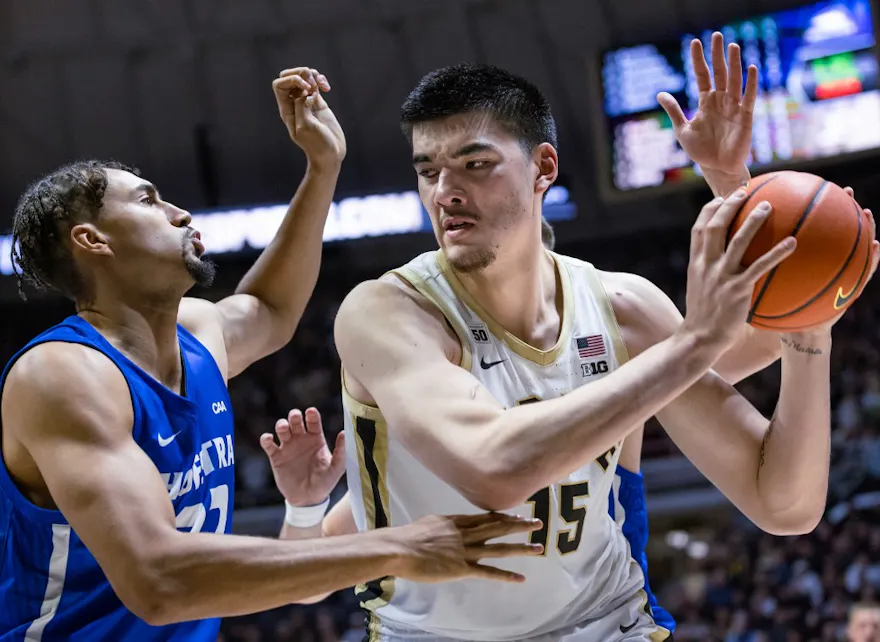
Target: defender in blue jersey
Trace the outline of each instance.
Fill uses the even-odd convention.
[[[0,441],[0,641],[147,642],[156,640],[204,642],[216,640],[220,616],[252,613],[389,574],[430,582],[472,576],[520,582],[519,577],[477,563],[480,558],[540,553],[527,545],[499,547],[485,542],[496,537],[533,530],[540,525],[531,520],[484,515],[428,519],[404,528],[308,544],[229,535],[233,507],[235,452],[233,416],[225,381],[289,341],[317,280],[323,229],[346,145],[342,131],[321,95],[330,85],[314,69],[298,68],[283,71],[273,85],[281,116],[293,141],[307,153],[309,169],[275,238],[233,294],[215,304],[183,296],[195,283],[210,284],[214,271],[188,213],[161,199],[155,187],[120,164],[85,161],[61,168],[32,185],[19,202],[14,221],[14,264],[37,286],[54,288],[75,301],[77,313],[25,345],[2,372]]]

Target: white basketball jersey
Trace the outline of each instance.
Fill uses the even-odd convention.
[[[618,525],[609,517],[608,502],[621,444],[539,493],[509,513],[541,518],[545,527],[529,537],[545,546],[544,556],[486,562],[522,573],[528,579],[520,585],[469,579],[445,584],[423,584],[388,577],[357,588],[362,604],[383,623],[403,625],[437,637],[472,640],[521,640],[601,617],[639,593],[645,582]],[[504,407],[555,398],[608,375],[628,359],[610,303],[593,265],[554,253],[564,305],[558,344],[546,351],[538,350],[503,330],[464,288],[439,251],[426,253],[395,272],[440,309],[459,337],[462,348],[462,366],[477,378]],[[395,428],[384,423],[380,409],[366,406],[344,394],[348,481],[355,520],[360,530],[402,525],[431,514],[470,514],[482,512],[410,454],[395,437]],[[378,621],[370,628],[379,631]]]

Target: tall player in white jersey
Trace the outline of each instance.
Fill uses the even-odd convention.
[[[794,251],[793,239],[785,240],[747,269],[740,264],[742,253],[770,211],[759,206],[727,247],[725,232],[744,199],[741,191],[704,206],[693,229],[685,319],[663,293],[640,276],[600,272],[588,263],[547,252],[541,244],[541,198],[557,177],[556,127],[544,96],[529,82],[490,66],[462,65],[427,74],[403,104],[403,127],[412,144],[421,198],[434,226],[440,250],[422,255],[390,274],[356,287],[341,306],[336,323],[336,343],[342,360],[350,505],[358,529],[365,530],[410,522],[429,512],[493,510],[533,514],[544,519],[546,527],[530,537],[545,546],[544,556],[504,564],[526,575],[523,585],[492,587],[478,580],[437,587],[385,577],[359,588],[363,605],[371,611],[370,636],[380,640],[462,640],[597,641],[669,639],[646,607],[642,573],[608,512],[609,490],[623,439],[655,414],[682,451],[755,523],[768,532],[783,534],[810,532],[823,513],[829,463],[829,382],[830,326],[782,336],[782,383],[777,410],[769,421],[710,368],[741,337],[755,282]],[[728,76],[720,34],[713,39],[716,89],[712,90],[702,50],[696,52],[704,108],[690,122],[663,97],[685,149],[702,167],[716,193],[726,193],[743,181],[757,80],[751,68],[744,98],[738,51],[734,47]]]

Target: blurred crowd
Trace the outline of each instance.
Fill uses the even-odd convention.
[[[832,484],[828,517],[811,536],[783,538],[759,534],[749,527],[719,529],[711,539],[708,555],[700,559],[683,558],[680,572],[650,578],[663,603],[681,622],[676,641],[783,642],[846,640],[847,611],[854,603],[878,601],[880,594],[880,512],[872,498],[855,505],[851,497],[871,498],[880,476],[880,301],[875,282],[834,330],[832,395],[834,420]],[[360,279],[374,277],[326,264],[314,297],[292,342],[284,350],[256,364],[229,384],[236,421],[237,508],[281,503],[267,461],[257,442],[291,408],[319,408],[330,443],[342,426],[339,363],[333,343],[333,320],[342,298]],[[226,620],[221,638],[227,642],[295,641],[300,642],[352,642],[363,639],[363,616],[351,590],[343,591],[314,606],[293,606],[259,615]],[[688,230],[672,230],[628,239],[625,244],[593,244],[580,247],[558,246],[561,252],[592,261],[601,269],[631,271],[653,280],[684,310],[688,241]],[[70,313],[70,307],[56,302],[8,303],[0,316],[0,354],[4,361],[31,336]],[[778,394],[779,370],[778,364],[738,385],[742,392],[769,417]],[[677,455],[676,448],[656,424],[646,432],[645,458]],[[344,493],[344,479],[334,496]]]

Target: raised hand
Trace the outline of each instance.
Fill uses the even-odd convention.
[[[434,516],[426,517],[408,525],[389,530],[398,540],[404,552],[400,570],[395,575],[414,581],[432,583],[464,578],[478,578],[511,582],[522,582],[525,578],[520,574],[478,563],[483,559],[541,555],[543,546],[526,543],[488,543],[492,540],[509,535],[529,533],[542,527],[540,520],[498,513],[486,513],[476,515],[440,517]]]
[[[269,459],[277,487],[288,502],[295,506],[307,506],[319,504],[327,498],[340,479],[345,470],[345,450],[344,433],[339,433],[332,455],[329,449],[324,434],[320,413],[314,408],[308,408],[304,416],[299,410],[291,410],[286,419],[279,419],[275,426],[278,444],[271,433],[264,433],[260,438],[260,444]]]
[[[758,72],[754,64],[748,68],[744,94],[741,53],[738,44],[730,43],[727,48],[728,64],[725,60],[724,40],[721,33],[715,32],[711,40],[712,69],[711,73],[705,58],[701,40],[692,40],[690,50],[699,93],[698,111],[689,121],[675,98],[667,92],[659,93],[657,100],[670,117],[678,141],[689,157],[705,171],[714,171],[737,176],[742,172],[751,148],[753,116],[758,88]]]
[[[692,230],[690,258],[688,270],[686,313],[682,328],[718,347],[719,353],[731,347],[740,334],[747,318],[755,285],[759,279],[793,253],[797,243],[792,236],[783,240],[747,268],[742,267],[742,257],[760,228],[770,215],[772,209],[768,202],[759,203],[727,245],[727,236],[730,225],[746,198],[745,190],[739,189],[726,199],[718,198],[703,207]]]
[[[283,70],[272,84],[280,115],[292,140],[305,152],[310,163],[321,165],[340,165],[346,154],[346,141],[341,126],[321,93],[332,90],[326,77],[315,69],[304,67]]]

